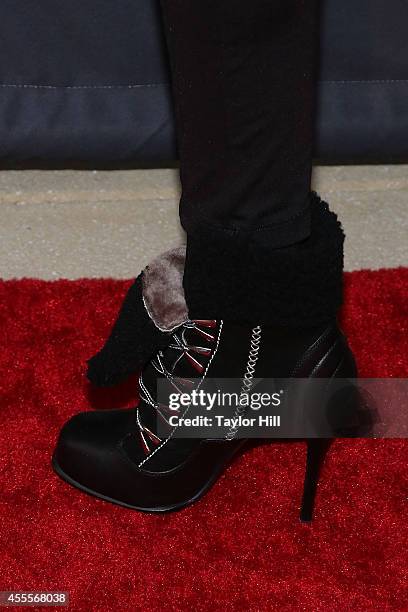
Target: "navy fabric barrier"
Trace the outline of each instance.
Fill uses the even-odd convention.
[[[160,11],[157,0],[40,0],[2,0],[0,7],[0,158],[4,163],[35,162],[68,164],[77,162],[104,163],[157,164],[177,158],[166,49],[162,32]],[[326,0],[322,3],[321,44],[321,60],[316,127],[316,156],[325,161],[383,161],[408,159],[408,38],[406,34],[408,7],[406,0],[394,0],[392,4],[382,0]]]

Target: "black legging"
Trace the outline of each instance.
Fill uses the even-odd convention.
[[[318,20],[318,0],[161,0],[171,66],[179,150],[182,191],[180,210],[181,222],[187,233],[187,256],[184,281],[187,302],[192,318],[227,318],[259,322],[313,324],[332,316],[340,302],[343,235],[335,217],[310,191]]]
[[[182,182],[181,217],[185,230],[192,231],[203,222],[222,228],[267,231],[271,246],[283,246],[309,236],[309,203],[316,40],[317,0],[200,0],[162,0],[163,12],[172,70]]]

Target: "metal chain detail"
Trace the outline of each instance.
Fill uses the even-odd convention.
[[[252,329],[251,334],[250,348],[245,373],[242,380],[242,384],[240,392],[239,403],[234,412],[234,419],[237,418],[245,413],[247,406],[243,404],[243,400],[251,390],[256,368],[256,364],[258,360],[261,341],[262,330],[261,326],[257,326]],[[226,440],[232,440],[238,432],[239,426],[231,426],[226,435]]]

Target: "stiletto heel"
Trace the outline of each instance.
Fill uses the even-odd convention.
[[[325,439],[314,438],[307,440],[307,453],[302,503],[300,513],[300,520],[303,522],[312,522],[315,499],[319,476],[321,466],[324,460],[325,456],[332,441],[331,439]]]

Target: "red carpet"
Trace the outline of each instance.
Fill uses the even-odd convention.
[[[84,381],[84,361],[101,345],[129,283],[109,280],[93,280],[48,282],[25,280],[0,283],[1,354],[0,499],[0,590],[69,590],[72,610],[96,611],[149,610],[304,610],[308,611],[367,610],[408,610],[407,466],[408,442],[399,440],[337,441],[326,462],[319,494],[315,522],[310,526],[300,524],[297,517],[303,472],[304,450],[302,443],[282,443],[259,447],[243,456],[233,465],[201,503],[176,514],[161,516],[143,515],[90,498],[57,479],[50,467],[50,455],[60,426],[71,414],[88,407],[132,405],[133,383],[113,392],[89,391]],[[408,377],[408,269],[369,271],[347,274],[344,323],[357,357],[362,377]]]

